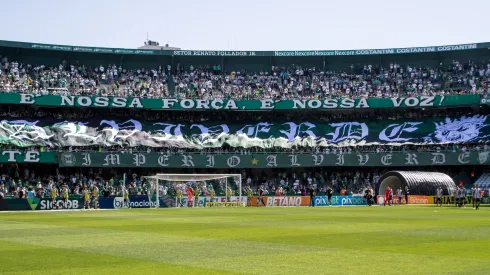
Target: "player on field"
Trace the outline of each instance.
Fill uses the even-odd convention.
[[[51,189],[51,197],[52,209],[59,208],[56,203],[56,199],[58,196],[58,191],[55,185],[53,184],[52,188]]]
[[[329,185],[327,188],[327,193],[326,191],[327,195],[328,203],[331,208],[332,205],[332,201],[331,201],[333,194],[333,190]]]
[[[374,193],[372,188],[370,185],[367,190],[368,194],[367,192],[367,196],[368,206],[372,206],[373,202],[373,193]]]
[[[147,179],[146,182],[146,189],[149,203],[150,202],[152,201],[152,194],[153,196],[152,189],[152,181]]]
[[[196,182],[196,185],[194,191],[194,199],[195,207],[199,207],[199,202],[200,190]]]
[[[476,192],[476,184],[471,188],[470,197],[471,195],[472,205],[472,209],[475,209]]]
[[[315,190],[312,184],[309,185],[308,193],[310,197],[310,207],[314,207],[315,205],[315,203],[314,198],[316,194],[315,195]]]
[[[402,189],[399,187],[396,192],[396,193],[398,200],[398,204],[401,205],[402,205]]]
[[[188,202],[187,205],[188,207],[192,207],[193,206],[193,202],[194,192],[192,188],[189,183],[186,191],[187,193]]]
[[[232,190],[230,186],[229,185],[226,189],[226,198],[227,202],[231,202]]]
[[[177,202],[177,207],[183,207],[182,200],[183,196],[183,192],[181,186],[179,185],[178,184],[176,192]]]
[[[263,206],[265,206],[265,203],[263,198],[264,192],[262,185],[260,185],[258,191],[259,197],[258,195],[257,202],[257,207],[259,207],[259,203],[262,203]]]
[[[124,205],[128,207],[128,208],[132,208],[130,206],[129,196],[129,193],[128,188],[124,188],[123,194],[124,200]]]
[[[84,204],[84,208],[86,209],[90,209],[90,193],[87,187],[88,186],[84,186],[83,190]]]
[[[438,207],[442,207],[442,197],[443,191],[441,187],[439,186],[436,191],[436,206]]]
[[[212,202],[213,204],[215,197],[215,192],[213,186],[211,185],[209,189],[210,202]]]
[[[474,197],[476,210],[479,210],[479,207],[481,202],[481,198],[482,196],[481,191],[482,191],[476,183],[474,190],[475,188],[474,193]]]
[[[405,188],[404,196],[405,194],[405,201],[407,202],[404,202],[408,205],[409,204],[409,200],[408,197],[410,193],[410,191],[407,185]],[[373,195],[374,197],[374,193],[373,191]]]
[[[392,191],[391,186],[388,186],[386,189],[385,195],[384,206],[386,206],[387,201],[388,203],[388,205],[391,206],[392,196]]]
[[[247,202],[248,206],[251,206],[252,202],[252,198],[253,194],[252,189],[250,186],[247,186]]]
[[[92,190],[92,199],[93,207],[94,209],[98,209],[98,204],[99,190],[96,184],[94,184]]]
[[[459,207],[460,205],[460,200],[459,196],[460,196],[459,186],[456,186],[454,190],[455,206]]]
[[[62,192],[64,208],[67,209],[68,209],[68,200],[69,196],[68,189],[65,184],[64,186],[63,184]]]
[[[460,207],[461,207],[465,208],[466,198],[466,189],[462,186],[460,186],[459,193],[460,203]]]

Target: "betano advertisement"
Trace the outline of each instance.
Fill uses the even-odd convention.
[[[258,196],[254,196],[248,203],[248,206],[259,206],[274,207],[305,206],[309,206],[311,201],[310,196],[266,196],[262,197],[263,203]]]

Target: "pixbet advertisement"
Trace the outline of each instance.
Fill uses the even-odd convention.
[[[330,203],[334,206],[353,205],[363,205],[364,201],[362,196],[332,196],[331,200],[329,204],[328,197],[326,196],[315,196],[314,199],[315,206],[326,206],[330,205]]]

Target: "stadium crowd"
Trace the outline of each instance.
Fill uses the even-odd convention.
[[[355,70],[353,64],[350,70],[344,71],[322,71],[315,68],[307,68],[293,65],[287,68],[273,66],[270,71],[255,73],[248,72],[243,70],[229,73],[223,73],[214,66],[195,69],[191,67],[188,71],[182,70],[173,76],[176,85],[177,96],[185,98],[242,98],[246,99],[255,98],[273,98],[277,99],[296,98],[371,97],[388,97],[464,93],[485,93],[489,87],[488,82],[490,75],[490,62],[478,64],[472,62],[462,63],[454,61],[452,65],[446,66],[441,65],[437,68],[423,68],[407,65],[391,64],[385,68],[380,68],[366,65],[360,70]]]
[[[78,64],[70,65],[65,61],[58,66],[51,67],[42,65],[34,65],[19,63],[15,61],[10,62],[7,57],[0,60],[0,91],[5,92],[33,93],[37,94],[76,95],[112,96],[125,97],[147,97],[158,98],[169,97],[167,81],[168,77],[161,65],[158,69],[127,69],[111,64],[106,66],[102,65],[93,68]]]
[[[222,70],[221,66],[205,66],[185,68],[181,66],[176,70],[164,65],[154,69],[130,69],[112,64],[92,67],[81,64],[68,64],[65,60],[58,66],[30,65],[0,57],[0,90],[4,92],[14,92],[44,94],[118,96],[161,98],[169,97],[188,98],[234,98],[241,99],[274,98],[278,99],[297,98],[368,97],[389,97],[422,95],[474,93],[489,93],[490,62],[475,63],[471,61],[463,62],[453,61],[452,64],[435,67],[419,67],[411,65],[402,65],[393,63],[383,68],[367,64],[359,69],[352,65],[350,69],[339,71],[325,71],[293,65],[286,68],[273,66],[269,71],[253,72],[243,70],[230,72]],[[175,86],[175,94],[168,88],[170,79]]]

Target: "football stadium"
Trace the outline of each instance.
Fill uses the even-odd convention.
[[[174,49],[149,40],[139,49],[95,47],[0,41],[0,274],[412,274],[490,274],[490,210],[489,206],[490,170],[490,43],[375,49],[298,51],[226,51]]]

